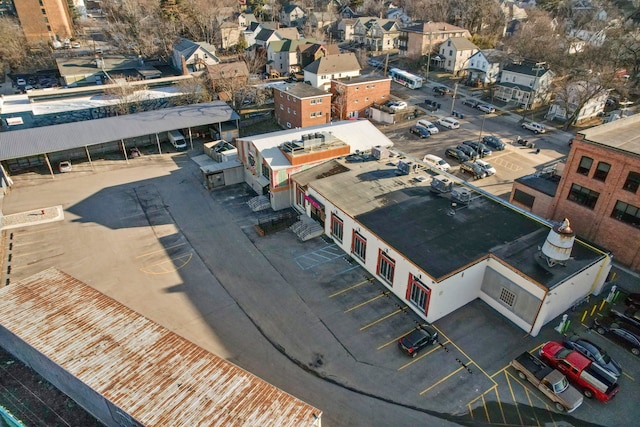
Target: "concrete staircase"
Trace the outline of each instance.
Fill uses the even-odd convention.
[[[302,216],[300,221],[296,222],[289,229],[295,233],[299,240],[304,241],[312,239],[320,236],[324,234],[324,229],[322,225],[308,217]]]
[[[266,196],[262,195],[254,197],[247,201],[247,205],[251,208],[251,210],[255,212],[267,209],[271,207],[270,200]]]

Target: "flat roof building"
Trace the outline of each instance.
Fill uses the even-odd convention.
[[[52,268],[0,289],[0,341],[3,347],[73,399],[107,426],[178,426],[215,425],[262,426],[320,426],[322,412],[246,371],[210,353],[61,271]]]

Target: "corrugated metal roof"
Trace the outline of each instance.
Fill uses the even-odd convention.
[[[320,411],[238,367],[210,353],[63,272],[51,268],[0,290],[0,324],[140,422],[147,426],[237,425],[242,426],[319,426]]]
[[[0,133],[0,160],[5,160],[38,155],[99,144],[179,129],[205,125],[239,119],[238,115],[232,108],[222,101],[216,101],[208,103],[187,105],[127,115],[48,126],[4,132]]]

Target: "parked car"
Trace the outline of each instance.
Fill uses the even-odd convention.
[[[63,173],[72,171],[72,166],[70,161],[61,161],[59,164],[59,172]]]
[[[497,172],[495,168],[489,163],[483,160],[479,159],[478,159],[474,162],[479,165],[486,171],[488,177],[489,176],[493,175]]]
[[[480,103],[480,101],[476,99],[472,98],[467,98],[462,101],[463,105],[465,105],[469,106],[473,108],[477,108]]]
[[[605,317],[596,317],[593,322],[591,328],[595,330],[598,333],[605,336],[626,348],[633,354],[636,356],[640,356],[640,331],[633,327],[625,324],[618,323],[615,318],[609,316]]]
[[[479,154],[479,157],[483,157],[490,156],[492,153],[490,149],[489,149],[483,144],[476,141],[464,141],[463,144],[466,145],[470,146],[475,152]]]
[[[456,159],[459,163],[465,162],[470,160],[469,156],[460,150],[456,148],[447,148],[445,151],[445,156],[450,157]]]
[[[410,127],[409,132],[412,134],[418,135],[421,138],[427,138],[431,135],[428,129],[422,126],[415,125]]]
[[[469,161],[463,162],[460,166],[460,170],[467,173],[471,174],[475,179],[479,179],[487,177],[487,172],[478,164]]]
[[[536,122],[530,122],[524,121],[521,128],[529,130],[537,134],[541,133],[545,133],[546,131],[545,127],[541,124]]]
[[[625,302],[624,302],[626,306],[631,307],[640,308],[640,293],[631,293],[626,297]]]
[[[81,47],[81,44],[78,42],[73,42],[71,46],[72,48],[76,49]]]
[[[27,83],[25,79],[23,78],[17,78],[16,81],[16,85],[19,86],[25,86]]]
[[[444,95],[451,93],[451,90],[448,88],[444,86],[437,86],[433,88],[433,92],[437,95],[443,96]]]
[[[482,137],[482,142],[487,146],[492,148],[497,151],[500,151],[505,149],[506,148],[506,144],[499,138],[495,136],[488,136],[490,135]]]
[[[492,105],[488,104],[478,104],[476,108],[481,111],[487,114],[493,113],[496,111],[494,107]]]
[[[451,166],[444,160],[438,156],[432,154],[428,154],[423,157],[423,162],[436,168],[437,169],[447,172],[450,170]]]
[[[408,105],[406,102],[402,101],[397,101],[392,105],[390,105],[390,108],[395,111],[406,109]]]
[[[589,340],[577,337],[573,337],[564,339],[563,345],[568,348],[577,351],[616,377],[620,376],[622,372],[622,368],[618,362],[611,358],[607,352]]]
[[[460,127],[460,123],[455,118],[451,117],[445,117],[437,120],[437,124],[446,128],[451,129],[457,129]]]
[[[617,317],[621,322],[625,323],[630,324],[640,329],[640,310],[633,307],[627,309],[623,311],[619,309],[615,308],[611,309],[610,315],[613,317]]]
[[[417,121],[416,125],[425,127],[430,133],[432,135],[438,133],[439,133],[439,128],[429,121],[424,119],[421,119]]]
[[[470,147],[470,146],[463,144],[459,144],[456,148],[464,153],[464,154],[468,156],[470,160],[475,160],[477,157],[477,152]]]
[[[427,346],[436,344],[438,339],[438,334],[436,330],[429,325],[422,325],[403,337],[399,339],[398,343],[400,348],[409,355],[413,357],[417,356],[420,350]]]

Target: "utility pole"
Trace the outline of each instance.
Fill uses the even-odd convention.
[[[389,57],[389,53],[387,53],[385,58],[385,62],[383,72],[383,76],[387,76],[388,63]]]
[[[454,108],[456,96],[457,95],[458,83],[455,83],[454,88],[453,96],[452,101],[451,111],[451,115],[453,115]]]
[[[432,31],[430,31],[429,34],[429,43],[428,58],[427,63],[426,80],[428,83],[430,68],[431,53],[432,47]]]

